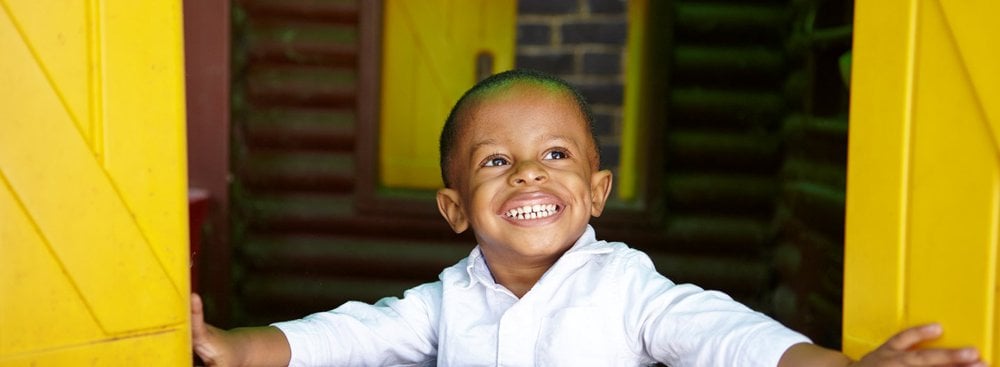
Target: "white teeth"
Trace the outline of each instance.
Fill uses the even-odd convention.
[[[528,219],[535,219],[547,217],[556,213],[557,209],[557,205],[553,204],[537,204],[533,205],[526,205],[522,207],[511,209],[504,214],[509,218],[521,220]]]

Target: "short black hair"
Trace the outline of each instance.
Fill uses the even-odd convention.
[[[442,129],[439,142],[441,174],[445,187],[452,187],[449,177],[450,171],[451,154],[457,138],[459,127],[459,117],[467,105],[476,98],[487,95],[491,92],[507,88],[517,83],[526,82],[548,87],[568,94],[573,97],[586,121],[595,151],[595,156],[599,167],[600,153],[596,139],[593,115],[591,108],[577,88],[565,81],[555,76],[535,70],[525,69],[513,69],[493,75],[479,82],[463,94],[453,107]]]

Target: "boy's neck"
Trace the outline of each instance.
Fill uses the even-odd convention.
[[[502,267],[498,269],[491,267],[491,271],[496,282],[509,290],[519,299],[523,297],[538,281],[548,268],[537,269],[529,268],[510,268],[506,269]]]
[[[545,272],[553,265],[558,258],[554,259],[548,259],[541,261],[503,261],[503,259],[492,259],[487,255],[486,260],[491,273],[496,283],[503,286],[513,293],[519,299],[532,289]]]

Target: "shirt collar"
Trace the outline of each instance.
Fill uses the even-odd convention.
[[[588,224],[585,231],[569,250],[560,257],[560,261],[570,255],[574,257],[597,254],[607,253],[612,251],[612,247],[605,241],[596,241],[596,233],[592,226]],[[471,252],[468,258],[466,269],[469,280],[466,288],[471,287],[478,282],[489,287],[497,287],[480,248],[478,244]]]
[[[605,241],[600,241],[596,240],[596,233],[593,227],[588,224],[586,230],[576,242],[563,256],[564,257],[568,254],[599,254],[611,252],[614,249]]]
[[[494,286],[496,285],[489,270],[479,245],[477,245],[469,255],[466,269],[469,280],[466,288],[470,288],[477,282],[481,283],[487,286]]]

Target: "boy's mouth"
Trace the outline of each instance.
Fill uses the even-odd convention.
[[[526,205],[508,210],[504,214],[508,219],[525,220],[538,219],[548,217],[557,213],[561,208],[555,204],[534,204],[532,205]]]

